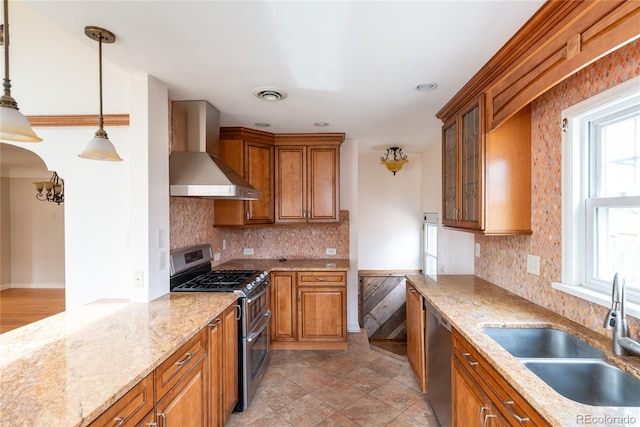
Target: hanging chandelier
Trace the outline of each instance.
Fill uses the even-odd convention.
[[[64,202],[64,180],[59,177],[56,171],[54,171],[50,181],[36,182],[32,183],[36,186],[36,198],[41,201],[45,201],[57,203],[59,205]]]

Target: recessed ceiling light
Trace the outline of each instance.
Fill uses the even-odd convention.
[[[258,127],[262,127],[264,128],[272,126],[268,123],[262,122],[258,122],[253,124],[255,125],[254,126]]]
[[[254,89],[253,94],[260,99],[267,101],[278,101],[286,98],[287,94],[283,91],[277,88],[269,87],[263,87]]]
[[[429,92],[434,90],[437,88],[437,84],[435,83],[425,83],[417,85],[415,89],[418,91],[425,92]]]
[[[329,123],[325,122],[314,122],[313,125],[317,127],[328,127],[329,125]]]

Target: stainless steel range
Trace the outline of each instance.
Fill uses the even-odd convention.
[[[270,360],[269,341],[269,323],[271,315],[269,300],[269,288],[270,284],[267,272],[258,270],[212,270],[211,263],[213,257],[210,245],[200,245],[171,252],[171,275],[170,284],[172,292],[234,292],[240,294],[239,303],[240,307],[239,330],[239,401],[235,411],[242,411],[248,407],[264,375]]]

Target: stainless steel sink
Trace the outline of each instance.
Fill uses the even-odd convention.
[[[576,337],[566,332],[550,328],[484,328],[484,332],[488,335],[515,357],[522,358],[603,358],[602,352]]]
[[[544,359],[528,360],[524,359],[522,363],[562,396],[584,404],[596,406],[640,407],[640,380],[625,372],[601,360],[551,359]]]

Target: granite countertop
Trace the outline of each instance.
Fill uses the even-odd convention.
[[[473,276],[442,276],[427,277],[413,273],[405,277],[471,344],[551,425],[566,427],[595,423],[584,421],[597,419],[597,425],[622,425],[622,417],[632,417],[636,421],[625,425],[640,425],[640,408],[625,408],[599,407],[581,404],[565,398],[556,392],[482,331],[483,327],[513,326],[518,327],[551,327],[571,333],[604,352],[606,361],[640,378],[640,358],[630,356],[624,357],[612,355],[610,339],[484,280]]]
[[[0,426],[85,426],[99,415],[237,299],[237,295],[232,293],[172,293],[147,303],[131,303],[127,301],[104,300],[84,305],[0,335]]]
[[[350,271],[350,263],[349,259],[286,259],[286,261],[281,261],[278,259],[235,259],[213,267],[219,269],[264,270],[269,272],[274,271]]]

